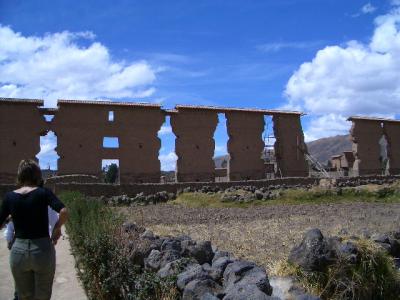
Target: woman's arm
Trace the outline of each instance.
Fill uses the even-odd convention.
[[[59,213],[59,218],[53,229],[51,239],[54,245],[56,245],[58,240],[61,236],[61,229],[62,225],[64,225],[68,218],[68,214],[67,207],[66,209],[65,207],[61,209]]]

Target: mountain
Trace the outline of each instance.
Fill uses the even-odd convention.
[[[334,155],[342,154],[343,151],[352,151],[352,143],[349,135],[338,135],[331,137],[323,138],[307,143],[309,153],[321,163],[326,164],[329,159]],[[217,168],[225,167],[228,157],[227,155],[220,156],[214,157],[214,161]]]
[[[345,151],[352,151],[352,143],[349,135],[338,135],[331,137],[323,138],[307,143],[308,150],[310,154],[320,162],[326,164],[329,159],[334,155],[338,155]]]

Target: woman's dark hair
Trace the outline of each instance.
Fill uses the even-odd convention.
[[[26,160],[22,160],[19,164],[17,178],[17,184],[20,186],[28,185],[31,186],[40,186],[40,185],[42,181],[42,174],[39,165],[33,160],[30,159]]]

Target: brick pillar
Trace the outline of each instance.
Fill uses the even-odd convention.
[[[305,153],[307,153],[307,148],[304,142],[304,137],[300,120],[300,114],[275,114],[273,117],[273,123],[274,133],[276,140],[274,147],[278,170],[278,176],[281,175],[284,177],[307,177],[309,172],[307,163],[305,159]]]
[[[176,176],[177,182],[211,182],[215,181],[215,167],[213,159],[215,144],[213,137],[218,121],[218,116],[215,111],[196,109],[186,109],[180,108],[178,112],[171,115],[171,127],[176,137],[175,144],[175,151],[178,158],[177,163]]]
[[[387,148],[389,161],[389,171],[391,175],[395,175],[400,174],[400,122],[384,122],[384,131],[388,144]]]
[[[262,139],[262,134],[264,130],[264,114],[251,112],[229,111],[231,112],[226,112],[228,134],[229,138],[227,148],[230,158],[228,165],[228,177],[230,181],[261,179],[265,178],[265,171],[264,162],[261,158],[262,152],[264,148],[264,143]]]
[[[351,137],[353,144],[352,148],[355,156],[355,161],[353,165],[353,170],[355,174],[360,176],[364,175],[377,174],[382,174],[382,163],[380,159],[380,147],[379,142],[383,134],[383,130],[381,125],[381,121],[373,120],[369,120],[351,119],[352,123],[352,127],[350,131]]]

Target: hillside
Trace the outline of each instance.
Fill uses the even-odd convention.
[[[310,154],[314,157],[320,162],[325,164],[329,160],[332,155],[336,155],[340,154],[344,151],[352,151],[352,143],[350,139],[349,135],[338,135],[331,137],[323,138],[307,143],[308,150]]]

